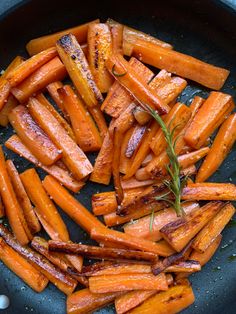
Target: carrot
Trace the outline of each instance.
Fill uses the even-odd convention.
[[[135,103],[131,103],[120,115],[117,119],[114,120],[114,123],[111,123],[109,127],[109,130],[112,135],[114,128],[120,129],[118,130],[122,133],[128,132],[127,131],[128,129],[134,125],[135,121],[133,113],[134,108],[136,107]]]
[[[66,120],[70,122],[69,117],[67,113],[66,109],[60,96],[58,92],[58,88],[59,89],[63,87],[63,84],[59,81],[55,81],[57,82],[53,82],[46,86],[46,88],[49,94],[53,100],[56,104],[58,108],[62,111],[63,115],[64,116]]]
[[[196,237],[192,245],[193,248],[197,251],[201,253],[204,253],[211,244],[217,237],[221,232],[230,220],[235,213],[235,209],[233,205],[229,203],[228,202],[220,211],[216,216],[211,219],[208,223],[199,233]]]
[[[123,34],[124,26],[121,24],[110,24],[109,22],[110,33],[111,31],[112,43],[112,52],[114,53],[118,53],[122,55],[123,55]]]
[[[4,217],[5,215],[5,210],[1,195],[0,196],[0,218]]]
[[[42,292],[46,287],[48,283],[48,279],[41,273],[23,257],[20,255],[9,246],[8,246],[2,238],[0,238],[0,260],[12,271],[19,277],[29,286],[35,291],[38,292]]]
[[[0,109],[1,111],[3,107],[4,107],[7,102],[8,97],[10,93],[11,87],[9,83],[6,79],[5,80],[4,78],[0,80]]]
[[[125,155],[127,158],[131,158],[136,152],[138,149],[144,135],[146,131],[147,127],[145,126],[136,125],[134,129],[132,134],[128,142],[126,150]]]
[[[110,30],[108,25],[103,23],[89,24],[88,31],[88,39],[87,37],[88,45],[88,60],[91,71],[95,82],[102,93],[107,93],[109,89],[113,82],[113,78],[112,77],[107,70],[105,66],[105,62],[112,52],[112,38]]]
[[[16,56],[11,62],[5,70],[0,77],[0,80],[2,80],[2,79],[7,77],[7,75],[9,75],[11,71],[12,71],[17,67],[24,62],[25,59],[24,58],[20,56]]]
[[[183,155],[178,156],[178,160],[180,165],[183,169],[185,169],[199,161],[201,159],[209,153],[210,149],[209,147],[204,147],[200,149],[189,153],[187,153]]]
[[[150,89],[148,85],[140,74],[136,73],[127,61],[120,55],[111,55],[106,62],[106,66],[109,71],[122,86],[123,86],[141,103],[149,105],[152,108],[158,110],[159,114],[163,114],[168,113],[169,107],[154,93],[152,89]]]
[[[81,47],[77,41],[75,36],[71,34],[67,34],[62,37],[58,40],[56,44],[57,50],[66,68],[71,79],[82,98],[87,105],[92,107],[102,103],[103,99],[102,95],[94,81],[93,77],[90,70],[86,59],[81,48]]]
[[[115,81],[111,87],[101,107],[101,109],[107,113],[109,115],[115,118],[117,118],[127,107],[134,99],[130,93],[117,81]],[[136,73],[139,73],[147,83],[153,78],[154,74],[154,73],[135,58],[131,58],[129,62],[130,65]]]
[[[98,106],[96,107],[87,107],[87,111],[88,110],[90,114],[93,118],[99,130],[102,140],[104,140],[105,137],[108,129],[105,118],[100,108]]]
[[[173,208],[168,208],[161,210],[154,214],[154,215],[153,219],[151,214],[140,219],[135,221],[135,223],[130,223],[124,226],[124,232],[133,236],[142,238],[153,241],[157,241],[161,239],[163,237],[162,236],[159,230],[167,224],[176,219],[176,214]],[[194,203],[189,202],[191,203],[186,203],[182,205],[185,214],[188,214],[198,209],[199,209],[199,207],[198,203]],[[150,228],[151,218],[152,220],[152,228]]]
[[[92,277],[89,278],[89,288],[92,293],[103,293],[123,291],[138,290],[167,290],[168,288],[166,277],[164,274],[160,274],[157,276],[150,274],[123,274],[119,275],[107,275]]]
[[[28,100],[30,96],[37,93],[49,84],[54,81],[63,79],[66,75],[66,71],[64,66],[58,57],[56,57],[51,60],[39,68],[29,76],[21,83],[15,87],[11,89],[12,94],[17,98],[20,103],[24,103]]]
[[[189,183],[183,190],[181,199],[186,200],[219,200],[232,201],[236,200],[236,186],[235,184],[225,183]]]
[[[9,246],[22,256],[27,259],[27,261],[33,264],[37,270],[38,270],[46,277],[59,289],[63,292],[68,295],[72,293],[76,287],[77,283],[72,277],[67,274],[63,272],[58,268],[52,264],[45,258],[41,255],[26,246],[22,246],[11,234],[3,225],[0,225],[0,235]]]
[[[29,112],[25,106],[19,105],[10,112],[9,116],[9,120],[11,124],[24,144],[27,146],[41,163],[47,166],[51,165],[61,158],[62,154],[40,127],[36,123],[32,118]]]
[[[0,192],[3,202],[8,220],[12,230],[18,241],[23,245],[27,244],[31,239],[32,235],[27,224],[24,216],[23,211],[17,199],[6,168],[6,164],[2,148],[0,145]]]
[[[68,114],[70,118],[75,135],[77,143],[81,149],[85,152],[97,151],[101,148],[102,142],[101,137],[97,128],[94,122],[89,113],[85,108],[81,100],[77,96],[73,90],[69,85],[65,85],[65,86],[59,89],[58,92],[66,108]]]
[[[160,69],[164,69],[172,73],[174,73],[180,76],[194,81],[214,90],[219,90],[224,84],[229,74],[228,70],[211,65],[197,59],[191,56],[186,55],[173,50],[163,48],[153,43],[148,43],[142,40],[137,40],[134,44],[132,52],[132,55],[138,58],[142,59],[143,62],[151,65]]]
[[[236,115],[235,113],[229,116],[229,117],[222,125],[214,140],[213,144],[198,172],[196,178],[196,182],[203,182],[207,180],[220,166],[233,146],[236,139]]]
[[[121,294],[120,292],[107,293],[103,294],[101,293],[97,294],[93,293],[88,289],[83,289],[78,291],[77,291],[70,295],[67,299],[67,313],[70,314],[84,314],[92,312],[97,310],[113,302],[115,298]]]
[[[66,131],[71,138],[75,141],[75,135],[71,127],[68,123],[58,112],[53,106],[42,93],[39,93],[35,98],[44,106],[48,109],[57,120],[60,124]]]
[[[131,179],[126,180],[125,181],[123,176],[121,183],[122,187],[124,190],[131,189],[135,188],[144,187],[155,184],[157,182],[154,180],[149,180],[139,181],[137,180],[133,177],[129,178]]]
[[[48,35],[33,39],[27,43],[26,48],[30,56],[34,55],[42,51],[51,47],[55,46],[58,39],[67,34],[70,33],[74,35],[80,43],[84,43],[87,39],[87,35],[88,27],[91,23],[98,23],[99,21],[98,19],[93,21],[71,28]]]
[[[78,201],[66,190],[51,176],[46,176],[43,181],[43,185],[47,192],[53,199],[56,203],[59,206],[78,224],[86,231],[90,233],[93,227],[97,226],[98,227],[103,227],[103,224],[98,220]]]
[[[214,131],[224,120],[234,108],[235,106],[233,101],[232,96],[218,92],[211,92],[210,95],[198,111],[194,117],[192,122],[186,131],[184,138],[188,145],[196,149],[200,148],[204,144],[207,139]]]
[[[160,229],[160,232],[162,236],[177,252],[181,251],[194,236],[207,224],[209,220],[215,216],[224,205],[222,202],[210,202],[205,205],[198,210],[194,211],[191,213],[185,216],[185,218],[180,218],[168,224]]]
[[[66,227],[62,219],[53,203],[48,196],[45,191],[35,169],[31,169],[27,170],[20,175],[20,177],[29,196],[32,202],[37,208],[40,214],[47,222],[57,233],[57,237],[65,241],[69,241],[69,235]]]
[[[110,192],[105,192],[94,194],[92,196],[92,207],[94,215],[98,216],[99,215],[104,215],[115,211],[118,205],[117,203],[115,191],[108,191]]]
[[[113,138],[113,148],[114,146],[113,152],[112,171],[114,184],[116,195],[118,205],[120,205],[122,202],[124,197],[123,190],[121,185],[121,181],[119,169],[120,162],[121,144],[122,139],[123,135],[117,128],[114,129]]]
[[[27,194],[22,183],[18,172],[14,164],[11,160],[7,160],[6,162],[6,166],[7,170],[9,176],[17,198],[19,203],[20,203],[22,208],[25,219],[32,234],[33,234],[40,231],[41,227],[37,218],[34,212],[31,204]]]
[[[125,154],[130,137],[131,137],[134,130],[135,126],[133,126],[129,129],[128,129],[126,133],[122,136],[122,140],[120,152],[120,158],[119,169],[120,173],[125,174],[127,170],[130,166],[132,161],[129,157],[128,159]]]
[[[64,129],[58,122],[51,113],[34,98],[31,98],[29,102],[29,110],[32,115],[36,121],[45,132],[49,135],[52,140],[62,151],[63,160],[68,168],[72,171],[73,175],[79,180],[85,177],[91,173],[93,168],[86,156],[83,152],[70,137]]]
[[[11,111],[18,105],[18,101],[16,99],[13,95],[10,95],[8,98],[6,103],[2,109],[1,108],[0,115],[0,125],[4,127],[6,127],[8,125],[9,121],[8,116]]]
[[[139,314],[143,313],[148,314],[164,314],[166,313],[171,314],[178,313],[183,310],[189,306],[194,302],[195,298],[192,289],[190,285],[186,285],[180,284],[170,288],[166,291],[158,293],[148,299],[143,303],[139,306],[130,311],[130,314]]]
[[[55,48],[55,47],[44,50],[44,51],[41,52],[26,60],[19,65],[8,74],[7,73],[6,78],[9,82],[11,86],[11,87],[15,87],[39,68],[52,59],[57,56],[57,52]]]
[[[63,169],[55,164],[50,166],[45,166],[41,164],[40,163],[37,159],[28,149],[21,141],[17,135],[13,135],[5,142],[5,146],[9,149],[13,151],[21,157],[23,157],[32,163],[36,165],[36,167],[40,167],[45,171],[54,177],[62,184],[74,192],[78,192],[84,185],[84,182],[80,181],[76,181],[71,175],[68,170]]]

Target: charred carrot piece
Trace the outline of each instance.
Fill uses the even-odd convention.
[[[77,143],[81,149],[85,152],[97,151],[101,148],[102,142],[101,137],[97,128],[93,120],[81,101],[69,85],[65,85],[65,86],[58,90],[58,92],[66,108],[68,114],[70,118],[75,135]]]
[[[60,183],[50,176],[46,176],[43,181],[43,185],[47,192],[53,199],[57,205],[58,205],[77,223],[84,229],[89,233],[94,226],[103,227],[103,224],[93,215],[78,201],[65,189],[60,185]]]
[[[88,110],[90,114],[93,118],[99,130],[102,140],[104,140],[105,137],[108,129],[106,121],[104,116],[100,108],[98,106],[96,107],[87,107],[87,111]]]
[[[4,217],[5,215],[5,210],[1,195],[0,196],[0,218]]]
[[[135,221],[135,223],[130,223],[124,226],[124,229],[125,233],[138,237],[153,241],[157,241],[161,239],[162,237],[161,232],[160,234],[160,229],[172,221],[176,219],[176,214],[173,208],[166,208],[155,213],[153,219],[152,228],[150,228],[150,223],[152,218],[151,215],[146,216]],[[191,203],[186,203],[182,205],[185,214],[189,214],[194,211],[198,209],[199,209],[199,207],[198,203],[192,202],[194,203],[189,202]]]
[[[0,260],[12,271],[19,277],[29,286],[35,291],[38,292],[42,292],[46,287],[48,283],[48,279],[38,270],[32,265],[29,262],[29,261],[20,255],[9,246],[5,242],[1,237],[0,240]]]
[[[181,199],[186,200],[219,200],[232,201],[236,200],[236,188],[235,184],[225,183],[189,183],[183,190]]]
[[[26,259],[47,278],[59,289],[66,294],[69,295],[73,292],[77,284],[76,280],[67,274],[63,272],[57,267],[51,263],[44,257],[26,246],[22,246],[11,234],[3,225],[0,225],[0,235],[9,246]]]
[[[160,69],[164,69],[168,71],[176,74],[182,77],[192,80],[201,84],[207,87],[215,90],[219,90],[224,84],[229,74],[228,70],[211,65],[197,59],[191,56],[186,55],[173,50],[163,48],[153,43],[148,43],[142,40],[137,40],[134,44],[132,52],[132,55],[138,58],[142,59],[143,62],[151,65]]]
[[[57,42],[56,46],[59,54],[76,88],[80,94],[82,98],[87,105],[92,107],[102,103],[103,99],[102,95],[97,86],[95,82],[92,74],[90,70],[86,59],[80,45],[77,41],[75,36],[71,34],[67,34],[60,38]]]
[[[149,186],[154,184],[157,182],[154,180],[149,180],[139,181],[137,180],[133,177],[129,178],[131,179],[125,180],[122,178],[123,179],[121,182],[122,186],[123,189],[125,190],[132,189],[136,188]]]
[[[22,105],[15,107],[10,113],[9,116],[9,120],[11,124],[24,144],[27,146],[41,163],[47,166],[51,165],[61,158],[62,154],[49,138],[33,119],[30,114],[26,107]]]
[[[32,234],[33,234],[40,231],[41,227],[37,218],[37,217],[34,212],[31,204],[27,194],[22,183],[18,172],[14,164],[11,160],[7,160],[6,163],[7,171],[9,176],[17,198],[19,203],[20,203],[24,214],[25,219]]]
[[[60,124],[66,131],[71,138],[75,141],[75,135],[71,127],[68,123],[58,112],[53,106],[42,93],[39,93],[35,98],[44,106],[48,109],[57,120]]]
[[[62,151],[63,160],[68,168],[72,171],[73,175],[79,180],[85,177],[91,173],[93,168],[86,156],[83,152],[70,137],[64,129],[50,112],[50,111],[38,102],[35,98],[31,98],[29,102],[29,110],[32,115],[36,121],[45,132],[45,133],[49,135],[52,140]]]
[[[133,126],[122,136],[122,140],[120,152],[120,160],[119,169],[120,173],[125,174],[131,165],[132,161],[131,158],[127,158],[125,154],[127,147],[129,141],[134,131],[135,126]]]
[[[12,110],[18,105],[18,101],[16,99],[13,95],[10,95],[8,98],[6,103],[2,109],[1,108],[0,115],[0,125],[4,127],[8,126],[9,120],[8,116]]]
[[[92,196],[92,207],[94,215],[98,216],[99,215],[104,215],[115,211],[118,205],[117,204],[116,195],[114,191],[109,191],[111,192],[105,192],[94,194]]]
[[[110,30],[108,25],[103,23],[89,24],[88,31],[88,59],[90,68],[95,82],[102,93],[107,93],[109,89],[113,82],[113,78],[109,73],[106,68],[105,63],[107,59],[112,53],[112,38]]]
[[[216,216],[211,219],[208,223],[199,233],[196,237],[192,245],[193,248],[197,251],[201,253],[204,253],[210,245],[217,237],[221,232],[230,220],[235,213],[235,209],[233,205],[229,203],[228,202],[220,211]]]
[[[192,122],[186,131],[184,138],[188,145],[196,149],[200,148],[206,141],[207,139],[214,131],[224,120],[234,108],[235,106],[233,101],[232,96],[218,92],[211,92],[210,95],[198,111],[194,117]]]
[[[23,245],[27,244],[33,237],[26,222],[22,209],[17,199],[6,168],[6,164],[2,147],[0,147],[0,192],[3,202],[8,220],[14,234],[19,242]]]
[[[54,47],[43,51],[26,60],[19,65],[8,74],[7,73],[6,78],[9,82],[11,86],[11,87],[15,87],[39,68],[52,59],[57,56],[57,51],[55,47]]]
[[[175,221],[171,222],[162,228],[160,232],[162,236],[177,252],[181,251],[194,236],[207,224],[209,220],[215,216],[224,205],[222,202],[211,202],[200,208],[200,209],[189,214],[184,218],[180,218]]]
[[[32,163],[36,166],[41,168],[54,177],[62,184],[74,192],[78,192],[84,185],[84,182],[80,181],[76,181],[71,175],[68,170],[64,169],[60,167],[55,164],[50,166],[45,166],[41,164],[40,164],[39,160],[35,157],[21,141],[17,135],[13,135],[5,142],[5,146],[9,149],[13,151],[20,156],[23,157]]]
[[[170,288],[166,291],[161,292],[156,294],[147,300],[139,306],[130,311],[130,313],[135,314],[139,314],[143,313],[152,314],[152,313],[159,314],[164,314],[166,313],[171,314],[178,313],[186,308],[192,304],[195,300],[194,294],[192,289],[190,285],[177,285]]]
[[[57,40],[59,40],[62,36],[70,33],[74,35],[80,43],[84,43],[87,39],[87,35],[88,27],[91,23],[99,23],[99,19],[71,28],[52,34],[33,39],[29,42],[27,43],[26,48],[30,56],[34,55],[42,51],[43,50],[47,49],[56,45]]]
[[[10,94],[11,87],[9,82],[6,79],[2,78],[4,79],[0,80],[0,110],[2,110],[7,102],[8,97]]]
[[[63,115],[68,122],[69,120],[69,118],[66,109],[60,96],[58,93],[58,89],[62,88],[63,86],[63,84],[59,81],[55,81],[57,82],[53,82],[46,86],[46,88],[49,94],[53,100],[56,104],[58,108],[62,111]]]
[[[17,98],[20,103],[25,103],[29,98],[31,96],[35,94],[44,88],[49,84],[54,81],[61,80],[66,76],[66,70],[63,64],[57,56],[39,68],[29,76],[21,83],[15,87],[11,89],[12,94]]]
[[[127,148],[125,153],[126,157],[130,158],[134,155],[138,148],[141,142],[147,128],[144,126],[137,125],[133,131],[132,136],[131,136],[127,145]]]
[[[168,113],[170,107],[164,103],[153,91],[139,74],[135,72],[128,62],[120,55],[111,55],[106,62],[106,66],[109,71],[121,85],[125,87],[134,97],[136,99],[142,104],[147,104],[152,108],[156,110],[162,115]]]
[[[202,182],[207,180],[220,166],[228,154],[232,147],[236,139],[236,115],[235,113],[229,116],[229,117],[222,125],[214,140],[213,144],[210,149],[207,155],[197,174],[196,182]]]
[[[111,31],[112,45],[112,52],[114,53],[118,53],[122,55],[123,55],[123,34],[124,26],[121,24],[115,24],[109,23],[110,33]]]
[[[106,293],[105,294],[101,293],[97,294],[93,293],[88,289],[83,289],[78,291],[77,291],[70,295],[67,299],[67,312],[68,314],[72,314],[87,313],[95,311],[113,302],[115,298],[121,294],[120,292]]]
[[[111,123],[109,127],[109,130],[112,135],[113,132],[115,127],[116,128],[123,134],[134,125],[135,121],[133,113],[134,108],[136,107],[135,103],[131,103],[120,115],[117,119],[114,120],[114,123]]]
[[[121,180],[119,168],[120,163],[121,145],[123,134],[116,128],[114,129],[113,138],[113,148],[114,146],[113,153],[112,168],[112,172],[114,184],[117,200],[118,205],[120,205],[122,202],[124,197],[123,190],[121,184]]]

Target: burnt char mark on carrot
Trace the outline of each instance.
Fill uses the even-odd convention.
[[[72,44],[72,42],[71,38],[69,34],[67,34],[63,36],[56,42],[67,51],[70,51],[70,48]]]
[[[132,135],[128,143],[127,149],[126,150],[125,155],[127,158],[131,158],[139,144],[147,128],[147,126],[142,126],[134,136]]]
[[[98,69],[98,61],[99,57],[98,46],[97,38],[98,36],[98,32],[96,32],[95,35],[96,39],[95,40],[95,44],[94,48],[95,52],[94,63],[95,69]]]

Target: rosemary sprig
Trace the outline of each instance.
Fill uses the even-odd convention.
[[[112,74],[116,77],[122,77],[126,75],[127,73],[128,72],[121,73],[117,73],[115,70],[116,65],[114,64],[112,67]]]

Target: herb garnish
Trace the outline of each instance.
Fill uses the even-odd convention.
[[[127,74],[127,72],[121,73],[117,73],[115,70],[116,65],[114,64],[112,67],[112,74],[116,77],[122,77]]]

